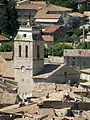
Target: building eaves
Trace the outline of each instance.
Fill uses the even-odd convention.
[[[53,33],[54,32],[62,26],[59,25],[54,25],[47,27],[44,31],[44,32],[49,33]]]
[[[47,42],[53,42],[53,36],[47,35],[42,35],[43,40]]]

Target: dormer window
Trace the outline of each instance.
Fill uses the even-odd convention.
[[[23,37],[26,37],[26,34],[23,34]]]

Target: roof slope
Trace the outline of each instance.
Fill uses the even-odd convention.
[[[13,58],[13,52],[0,52],[0,55],[6,60],[12,60]]]
[[[44,18],[51,15],[52,16],[54,15],[52,14],[46,14],[50,11],[54,11],[55,13],[55,11],[62,12],[67,12],[72,11],[72,9],[68,8],[55,5],[50,4],[43,7],[43,8],[39,10],[35,16],[35,18]],[[56,16],[60,17],[62,15],[60,14],[56,14],[53,16],[57,17]]]
[[[49,64],[45,65],[44,69],[39,73],[36,75],[32,77],[36,79],[40,78],[40,79],[44,78],[48,78],[49,77],[55,73],[62,68],[66,66],[67,66],[75,71],[79,73],[79,71],[78,70],[68,66],[69,65],[63,64],[59,65],[55,64]]]
[[[84,18],[85,16],[85,15],[78,12],[71,12],[73,13],[68,13],[69,16],[76,17]]]
[[[10,40],[6,37],[2,35],[0,35],[0,41],[7,41]]]
[[[56,30],[60,28],[60,25],[53,25],[48,27],[43,31],[45,32],[52,33],[56,31]]]
[[[5,77],[13,77],[13,62],[7,62],[0,54],[0,75],[4,76]]]

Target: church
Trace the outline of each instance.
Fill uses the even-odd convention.
[[[69,81],[73,83],[78,82],[78,81],[80,77],[80,73],[75,69],[69,66],[64,63],[65,64],[48,64],[44,65],[44,42],[42,38],[41,31],[37,26],[33,26],[28,25],[24,26],[20,26],[20,27],[14,40],[14,57],[12,61],[12,72],[13,70],[12,76],[9,76],[10,72],[7,73],[5,77],[3,71],[0,77],[0,81],[1,80],[3,79],[5,82],[6,78],[8,80],[12,80],[16,82],[17,82],[17,92],[19,96],[23,99],[25,97],[30,97],[32,96],[32,92],[37,84],[42,84],[46,85],[50,83],[53,85],[54,84],[63,84],[68,82]],[[8,66],[9,68],[10,70],[10,66]],[[5,67],[5,64],[4,65]]]

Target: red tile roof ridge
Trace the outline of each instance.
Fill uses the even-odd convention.
[[[10,40],[6,37],[2,35],[0,35],[0,41],[7,41]]]

